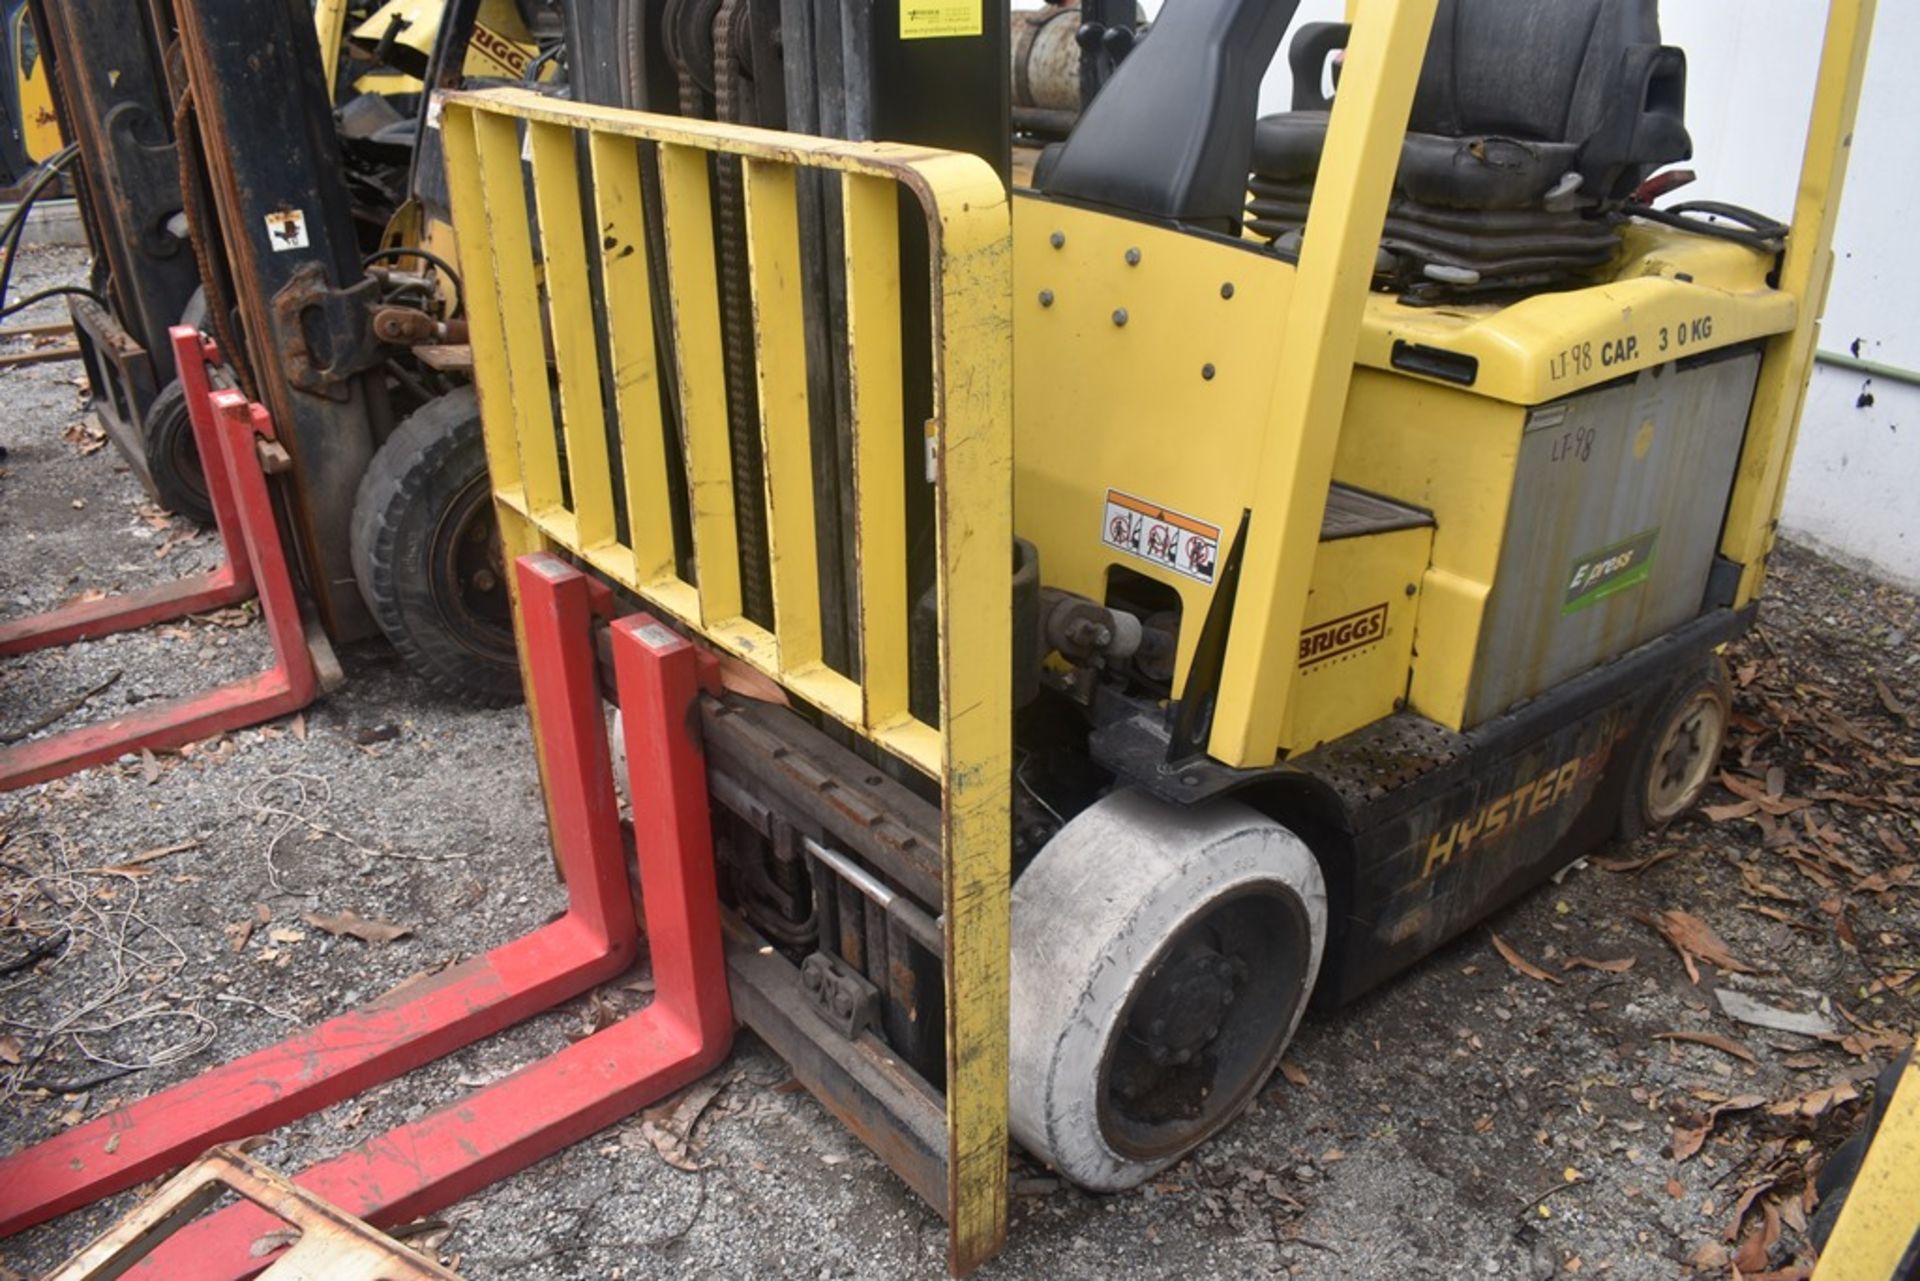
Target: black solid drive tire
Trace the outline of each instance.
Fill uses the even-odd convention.
[[[147,468],[162,506],[207,528],[215,521],[182,384],[177,380],[165,386],[150,404],[142,427]]]
[[[409,416],[376,453],[358,488],[351,531],[351,553],[356,579],[369,610],[410,667],[435,690],[472,704],[500,707],[519,700],[522,694],[490,490],[476,394],[465,387],[433,401]]]
[[[1009,1098],[1011,1132],[1026,1149],[1082,1188],[1108,1193],[1134,1187],[1172,1164],[1231,1122],[1266,1083],[1305,1011],[1325,944],[1327,904],[1323,877],[1311,850],[1290,829],[1230,800],[1180,809],[1124,789],[1097,801],[1058,831],[1014,885],[1011,904]]]

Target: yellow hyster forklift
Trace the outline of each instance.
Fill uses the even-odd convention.
[[[1349,1001],[1604,842],[1664,826],[1699,799],[1726,734],[1729,694],[1719,649],[1753,623],[1831,264],[1829,248],[1871,23],[1871,0],[1833,0],[1791,225],[1724,204],[1664,201],[1689,179],[1685,53],[1662,42],[1654,0],[1355,0],[1351,24],[1308,24],[1292,35],[1293,110],[1257,119],[1257,88],[1297,9],[1285,0],[1169,0],[1149,31],[1085,21],[1091,95],[1010,193],[1009,125],[925,69],[935,54],[1007,74],[1006,14],[988,3],[904,4],[849,37],[830,6],[782,6],[780,68],[749,60],[763,8],[741,0],[710,19],[757,94],[784,78],[783,117],[688,119],[699,98],[631,72],[691,42],[672,27],[613,49],[630,72],[605,99],[676,115],[610,110],[520,90],[450,95],[441,118],[471,304],[477,381],[507,552],[560,551],[719,656],[731,679],[702,705],[737,1014],[951,1222],[957,1266],[991,1254],[1004,1233],[1006,1137],[1089,1189],[1137,1185],[1224,1127],[1265,1082],[1309,1002]]]

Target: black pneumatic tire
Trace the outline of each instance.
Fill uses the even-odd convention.
[[[378,450],[358,488],[351,530],[351,555],[358,585],[371,613],[412,670],[437,691],[471,704],[502,707],[522,697],[505,578],[492,506],[476,394],[465,387],[433,401],[411,414]]]
[[[162,506],[207,528],[215,521],[182,383],[177,380],[164,387],[150,405],[142,426],[147,468]]]
[[[1698,668],[1679,681],[1648,722],[1647,729],[1633,761],[1621,807],[1618,837],[1626,842],[1648,832],[1662,830],[1698,802],[1715,775],[1719,755],[1725,743],[1731,712],[1731,686],[1723,659],[1711,654]]]

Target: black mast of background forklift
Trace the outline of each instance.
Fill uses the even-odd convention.
[[[142,428],[155,397],[175,376],[167,328],[181,322],[201,281],[186,232],[173,108],[165,70],[165,43],[145,8],[116,0],[31,0],[63,125],[81,151],[75,184],[94,257],[90,286],[111,304],[111,309],[77,296],[70,309],[102,423],[149,493],[159,499],[147,464]]]
[[[307,0],[176,0],[195,122],[228,260],[236,278],[235,301],[258,386],[251,391],[271,412],[298,479],[287,491],[298,510],[293,547],[327,632],[338,643],[376,633],[355,581],[349,553],[349,529],[356,490],[378,443],[393,426],[382,369],[386,352],[372,330],[371,309],[379,285],[364,272],[310,6]]]

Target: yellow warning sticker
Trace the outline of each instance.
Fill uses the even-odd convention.
[[[900,0],[900,35],[902,39],[915,39],[978,36],[983,32],[983,0]]]

